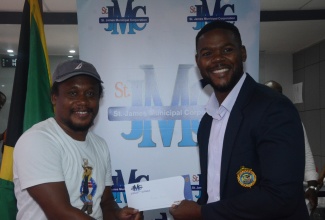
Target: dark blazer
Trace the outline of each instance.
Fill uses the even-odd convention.
[[[305,220],[309,219],[304,197],[303,185],[305,160],[304,147],[304,136],[300,117],[295,107],[289,99],[267,87],[257,83],[247,74],[246,78],[231,112],[226,129],[223,147],[221,165],[220,194],[220,201],[206,204],[208,198],[207,191],[207,169],[208,147],[212,117],[206,114],[202,118],[198,132],[198,138],[201,172],[200,180],[202,187],[202,193],[198,203],[202,205],[201,211],[203,219],[224,220],[245,220],[269,220]],[[242,166],[252,169],[256,176],[256,183],[250,187],[245,187],[240,184],[237,178],[237,173]]]

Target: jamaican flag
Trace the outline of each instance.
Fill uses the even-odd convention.
[[[7,220],[16,219],[17,207],[14,193],[13,174],[13,152],[15,144],[22,133],[36,123],[53,116],[53,110],[50,98],[50,93],[51,77],[49,67],[49,63],[41,11],[39,5],[38,0],[25,0],[22,19],[19,43],[14,82],[7,129],[7,135],[4,144],[4,150],[0,173],[0,215],[2,220]]]

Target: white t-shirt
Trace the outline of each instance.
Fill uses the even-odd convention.
[[[81,210],[84,204],[80,197],[82,188],[82,184],[84,177],[84,167],[91,167],[91,177],[88,182],[89,191],[93,196],[92,201],[93,203],[91,216],[96,219],[102,219],[102,212],[100,206],[100,202],[105,186],[109,186],[113,185],[109,149],[104,139],[89,131],[85,141],[77,141],[73,139],[63,131],[53,118],[50,118],[33,126],[20,137],[14,149],[14,176],[15,192],[18,210],[17,219],[30,220],[28,219],[36,220],[47,219],[44,213],[40,207],[27,192],[26,188],[44,183],[64,181],[68,191],[71,205]]]

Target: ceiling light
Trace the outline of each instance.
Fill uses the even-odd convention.
[[[8,53],[12,53],[15,52],[11,49],[8,49],[7,51]]]
[[[77,51],[73,50],[70,50],[69,53],[75,53]]]
[[[71,55],[69,55],[68,58],[73,58],[73,56]]]

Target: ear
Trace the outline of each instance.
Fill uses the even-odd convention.
[[[56,96],[53,92],[51,95],[51,102],[54,107],[56,105],[57,95]]]
[[[247,54],[246,49],[244,45],[242,45],[241,48],[242,61],[245,62],[247,58]]]

